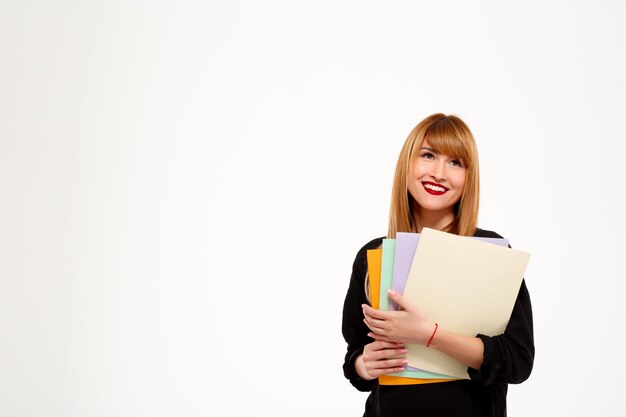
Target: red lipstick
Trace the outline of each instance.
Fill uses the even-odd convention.
[[[424,188],[429,194],[436,195],[442,195],[446,193],[449,189],[440,184],[432,182],[422,182],[422,184]]]

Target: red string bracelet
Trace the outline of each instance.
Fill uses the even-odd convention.
[[[431,336],[426,345],[427,349],[428,348],[432,341],[438,328],[438,324],[436,322],[435,324],[435,328]]]

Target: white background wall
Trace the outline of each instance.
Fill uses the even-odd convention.
[[[392,174],[401,145],[414,125],[432,112],[458,113],[475,132],[481,157],[482,191],[480,225],[508,237],[514,247],[533,252],[526,278],[534,304],[537,355],[533,375],[526,383],[509,388],[510,416],[625,415],[624,389],[624,249],[626,186],[624,117],[626,89],[626,6],[620,1],[421,2],[329,1],[320,2],[88,1],[1,1],[0,11],[0,416],[148,416],[361,415],[365,398],[343,379],[341,368],[345,347],[340,331],[342,306],[354,255],[367,240],[385,234]]]

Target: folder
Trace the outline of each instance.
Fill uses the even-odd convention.
[[[380,299],[380,280],[381,276],[382,254],[382,249],[372,249],[367,251],[368,278],[370,302],[373,308],[378,308]]]
[[[431,320],[445,329],[472,337],[480,333],[493,336],[503,333],[511,314],[530,255],[525,252],[435,230],[423,228],[404,290],[404,296],[425,311]],[[407,345],[407,356],[410,366],[469,380],[467,366],[432,348],[427,348],[423,345]]]
[[[394,243],[393,239],[384,239],[382,249],[367,250],[368,278],[371,304],[373,308],[380,308],[380,304],[384,298],[388,300],[387,290],[389,289],[391,282],[391,273]],[[380,385],[409,385],[450,381],[450,377],[420,370],[406,370],[401,372],[388,375],[383,375],[378,378]],[[381,277],[384,270],[386,277]]]
[[[414,258],[415,252],[419,242],[420,234],[416,233],[402,232],[396,232],[396,242],[394,246],[394,261],[392,283],[392,289],[398,293],[403,294],[406,283],[412,263]],[[471,238],[503,246],[508,246],[508,239],[498,238],[473,237]],[[395,311],[399,307],[393,302],[389,302]]]
[[[391,288],[392,284],[394,266],[395,244],[395,239],[383,239],[382,246],[382,260],[381,267],[380,290],[380,294],[379,309],[384,310],[390,310],[390,300],[388,296],[387,291]]]

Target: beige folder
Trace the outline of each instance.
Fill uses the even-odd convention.
[[[529,253],[435,230],[425,228],[422,232],[409,274],[403,295],[427,313],[430,319],[444,329],[470,336],[475,336],[479,333],[492,336],[503,333],[511,314],[530,255]],[[468,379],[467,366],[432,348],[427,348],[423,345],[407,345],[407,357],[410,366],[432,372]]]

